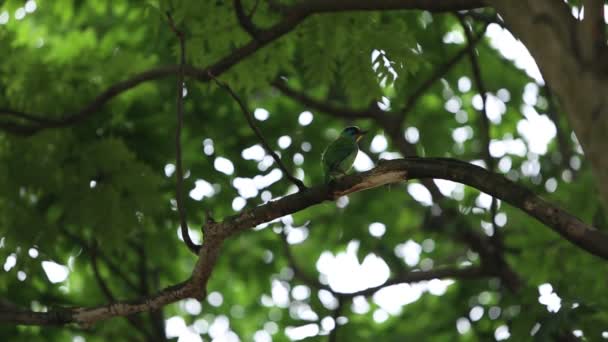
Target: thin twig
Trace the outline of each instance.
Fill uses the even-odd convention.
[[[464,15],[478,22],[484,23],[488,25],[491,24],[495,24],[500,26],[501,28],[506,29],[506,26],[504,22],[496,13],[492,14],[481,13],[474,11],[467,11]]]
[[[468,52],[470,48],[464,48],[443,64],[436,68],[434,73],[421,84],[416,89],[408,98],[405,105],[401,111],[404,120],[407,113],[415,106],[418,101],[431,87],[436,82],[447,74]],[[469,46],[474,46],[481,41],[487,25],[486,25],[478,35],[469,42]]]
[[[294,177],[288,170],[274,150],[270,146],[259,129],[256,125],[252,116],[245,103],[233,90],[228,84],[218,79],[213,75],[209,76],[215,81],[217,85],[226,90],[230,95],[238,104],[250,127],[254,132],[266,151],[274,160],[282,171],[291,182],[296,185],[300,192],[306,189],[306,187],[302,181]]]
[[[561,164],[563,168],[572,170],[569,163],[571,157],[573,153],[568,138],[564,133],[563,128],[560,121],[560,116],[558,115],[558,111],[555,97],[553,93],[548,84],[544,88],[548,106],[547,110],[547,114],[550,119],[554,124],[556,128],[556,133],[557,143],[560,154]]]
[[[488,168],[492,173],[495,169],[495,161],[490,152],[491,134],[491,129],[490,122],[488,118],[487,107],[487,90],[483,81],[480,64],[475,50],[474,41],[480,39],[484,34],[473,37],[473,32],[462,15],[456,14],[459,20],[467,38],[467,50],[470,61],[475,84],[478,91],[482,99],[482,108],[479,114],[482,143],[484,146],[483,153],[483,157]],[[493,231],[493,240],[500,246],[502,246],[502,239],[496,223],[497,205],[496,197],[492,197],[490,207],[491,224]],[[484,29],[488,27],[485,24]]]
[[[338,323],[338,319],[342,312],[343,307],[343,303],[344,304],[342,299],[338,298],[338,304],[332,314],[332,318],[334,319],[334,328],[330,333],[328,337],[328,342],[334,342],[338,341],[337,336],[338,329],[339,325]]]
[[[253,22],[250,16],[246,14],[241,0],[234,0],[233,2],[235,9],[237,19],[240,25],[253,39],[257,40],[259,30]],[[257,8],[257,3],[256,6]]]
[[[184,69],[186,65],[185,38],[184,33],[177,28],[174,23],[171,15],[168,11],[167,16],[171,30],[175,33],[179,40],[180,48],[180,62],[177,80],[176,109],[177,120],[175,138],[176,164],[176,200],[180,223],[182,237],[189,250],[198,255],[200,249],[200,245],[195,244],[190,237],[187,222],[186,214],[183,201],[183,175],[181,145],[181,132],[183,125],[183,106],[184,74]]]
[[[98,247],[95,241],[90,244],[91,247],[90,252],[91,264],[95,279],[102,292],[108,301],[112,303],[116,302],[116,299],[109,287],[101,275],[97,259],[97,255]],[[139,331],[151,341],[153,340],[153,336],[145,328],[142,321],[136,316],[129,315],[125,317],[133,327]]]
[[[114,296],[109,288],[106,283],[101,276],[97,260],[97,246],[94,241],[91,245],[91,251],[90,256],[92,269],[96,280],[102,292],[107,299],[111,302],[115,302],[116,300]]]
[[[148,271],[148,267],[146,262],[148,258],[144,244],[143,236],[137,241],[133,241],[129,242],[129,246],[137,252],[138,256],[138,274],[140,282],[139,283],[141,293],[145,295],[150,295],[149,277],[151,277]],[[148,316],[150,325],[154,335],[154,339],[148,339],[151,341],[165,341],[167,340],[164,326],[163,309],[161,308],[155,311],[150,311]]]
[[[135,293],[139,293],[139,289],[135,283],[128,277],[127,273],[125,273],[107,256],[100,251],[95,251],[97,258],[103,260],[106,265],[113,275],[121,279],[126,285],[129,289]],[[61,233],[84,249],[84,251],[90,255],[93,253],[93,247],[88,244],[85,240],[77,235],[70,232],[66,229],[60,228]]]
[[[248,15],[249,18],[252,18],[256,12],[258,8],[260,1],[261,0],[256,0],[253,6]]]

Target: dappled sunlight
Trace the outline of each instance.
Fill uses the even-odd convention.
[[[369,156],[364,152],[363,151],[359,151],[354,162],[353,167],[357,172],[362,172],[367,171],[371,169],[375,166],[373,162]]]
[[[320,330],[318,325],[313,323],[308,324],[296,327],[292,327],[290,326],[286,327],[285,332],[287,336],[290,340],[295,341],[301,340],[318,335]]]
[[[487,27],[486,35],[490,38],[490,44],[502,54],[506,58],[514,62],[515,66],[523,70],[540,84],[544,84],[544,81],[538,68],[535,61],[526,48],[521,42],[512,36],[510,32],[493,23]]]
[[[380,153],[385,151],[388,146],[388,142],[384,135],[376,135],[372,140],[370,146],[370,151],[374,153]]]
[[[65,266],[52,261],[43,261],[42,266],[47,277],[51,283],[59,283],[65,281],[68,277],[70,272],[67,266]]]
[[[307,126],[311,124],[313,120],[314,117],[312,113],[308,111],[301,112],[298,118],[298,121],[301,126]]]
[[[469,331],[471,327],[471,323],[470,322],[467,318],[463,317],[460,317],[456,322],[456,327],[459,334],[465,334]]]
[[[256,108],[254,111],[254,116],[257,120],[262,121],[264,121],[268,119],[270,114],[269,111],[263,108]]]
[[[375,303],[388,313],[394,315],[398,315],[401,311],[402,307],[418,300],[422,295],[425,288],[423,284],[418,283],[414,284],[400,284],[387,287],[380,290],[373,295],[373,299]]]
[[[515,155],[516,156],[521,157],[525,156],[527,152],[527,148],[525,144],[522,140],[518,138],[514,139],[508,136],[501,139],[493,139],[490,141],[489,150],[491,156],[495,158],[501,158],[507,154]],[[508,171],[511,168],[507,166],[506,171],[500,170],[504,172]]]
[[[394,251],[395,255],[403,259],[406,264],[411,267],[416,266],[420,260],[420,256],[422,251],[422,246],[414,241],[410,239],[404,243],[396,245]]]
[[[17,258],[15,253],[11,253],[6,259],[3,268],[5,272],[9,272],[16,264],[17,262]]]
[[[539,295],[538,299],[539,303],[540,303],[546,306],[549,312],[558,312],[561,307],[561,298],[555,293],[551,284],[547,283],[538,286]]]
[[[9,11],[2,11],[4,12],[0,12],[0,25],[4,25],[4,24],[8,23],[10,16],[8,12]]]
[[[213,140],[208,138],[203,140],[203,151],[205,155],[209,156],[213,154],[214,152],[214,147]]]
[[[286,149],[291,145],[292,141],[291,137],[284,135],[279,138],[277,142],[278,146],[282,149]]]
[[[292,245],[297,244],[304,242],[307,238],[309,234],[309,231],[307,227],[291,227],[287,226],[284,228],[286,235],[287,233],[287,242]]]
[[[495,331],[494,336],[497,341],[505,340],[509,338],[510,336],[510,334],[508,326],[504,325],[502,325],[495,329]]]
[[[374,254],[368,254],[360,264],[356,253],[359,247],[359,242],[350,241],[345,252],[340,252],[335,255],[329,252],[323,252],[319,258],[316,264],[317,269],[327,281],[328,285],[336,292],[349,293],[380,285],[388,279],[389,275],[389,269],[385,262],[380,258]]]
[[[462,44],[465,42],[465,38],[462,32],[460,31],[454,30],[446,33],[443,37],[443,42],[447,44]]]
[[[182,317],[177,316],[173,316],[165,321],[165,331],[168,338],[173,338],[178,337],[186,332],[187,328],[185,321]]]
[[[214,163],[214,168],[218,171],[227,175],[232,175],[234,172],[234,166],[232,162],[228,159],[223,157],[216,157]]]
[[[407,186],[407,191],[416,201],[425,206],[431,206],[433,203],[431,194],[427,188],[423,185],[419,183],[409,183]]]
[[[205,197],[209,198],[214,196],[216,192],[212,184],[203,179],[197,179],[195,182],[195,187],[189,192],[189,196],[193,199],[197,201],[201,201]]]
[[[235,212],[239,212],[240,211],[244,208],[247,203],[247,202],[244,198],[239,196],[240,197],[235,197],[232,202],[232,208]]]
[[[373,222],[368,227],[370,235],[379,238],[383,236],[386,230],[386,226],[382,223],[378,222]]]
[[[419,131],[416,127],[410,126],[405,131],[404,136],[407,141],[411,144],[415,144],[419,141],[420,135]]]
[[[552,121],[545,115],[541,115],[537,113],[533,106],[523,106],[522,112],[526,118],[525,120],[520,120],[517,125],[517,130],[524,138],[527,142],[530,151],[539,155],[543,155],[547,152],[548,144],[556,135],[556,128]]]
[[[241,155],[244,160],[253,160],[258,162],[262,161],[266,153],[264,149],[260,144],[256,144],[243,150],[242,151]]]

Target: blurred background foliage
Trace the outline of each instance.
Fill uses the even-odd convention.
[[[592,341],[608,338],[606,264],[574,246],[523,213],[499,202],[493,226],[489,196],[451,182],[436,182],[447,199],[435,204],[425,186],[412,182],[372,190],[313,207],[249,231],[227,241],[207,288],[210,293],[205,301],[186,300],[167,306],[160,312],[137,315],[132,321],[120,317],[89,326],[46,327],[0,326],[0,340],[102,341],[115,340],[245,341],[336,340],[402,341],[415,338],[434,341],[551,340],[564,337]],[[46,129],[26,138],[0,132],[0,292],[5,300],[36,310],[75,305],[94,306],[116,299],[137,298],[188,278],[196,260],[180,239],[175,201],[175,83],[173,77],[146,82],[116,97],[83,122],[63,128]],[[402,111],[417,90],[452,58],[468,47],[462,25],[454,14],[433,15],[423,11],[322,14],[308,18],[293,31],[246,58],[220,77],[247,101],[263,134],[291,171],[309,186],[322,182],[320,154],[345,125],[355,124],[370,130],[354,168],[358,171],[369,169],[378,159],[405,156],[404,144],[423,156],[452,157],[485,165],[481,99],[467,53],[430,84],[406,113]],[[187,63],[203,69],[252,39],[239,25],[231,1],[192,1],[8,0],[0,4],[0,106],[57,119],[78,111],[109,86],[151,68],[178,63],[179,44],[163,13],[170,10],[177,26],[186,33]],[[543,81],[504,49],[511,36],[494,22],[476,47],[486,92],[491,154],[498,171],[588,222],[606,229],[606,218],[598,201],[593,179],[575,137]],[[185,117],[182,137],[187,213],[192,235],[200,242],[200,227],[207,209],[218,219],[296,191],[261,147],[234,101],[214,84],[185,79]],[[326,290],[354,292],[382,284],[389,276],[410,271],[481,266],[480,254],[462,236],[465,230],[486,238],[499,252],[522,281],[518,292],[511,291],[498,276],[391,286],[368,296],[341,296]],[[382,111],[403,119],[397,127],[378,118],[346,118],[295,101],[271,85],[278,81],[311,98],[343,109],[364,110],[377,101]],[[281,19],[267,1],[243,1],[247,11],[255,7],[254,23],[265,29]],[[488,21],[499,21],[491,11],[481,10],[467,18],[474,33],[484,32]],[[433,221],[449,211],[457,214]],[[103,291],[104,282],[113,298]],[[300,271],[314,281],[302,279]]]

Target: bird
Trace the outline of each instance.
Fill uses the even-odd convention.
[[[352,166],[359,150],[358,141],[368,132],[362,130],[356,126],[351,126],[345,128],[337,139],[328,145],[321,157],[322,164],[325,175],[325,183],[329,183],[338,177],[346,174]]]

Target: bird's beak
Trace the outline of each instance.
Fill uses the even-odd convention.
[[[357,142],[366,134],[369,132],[367,131],[359,131],[358,135],[356,139]]]

